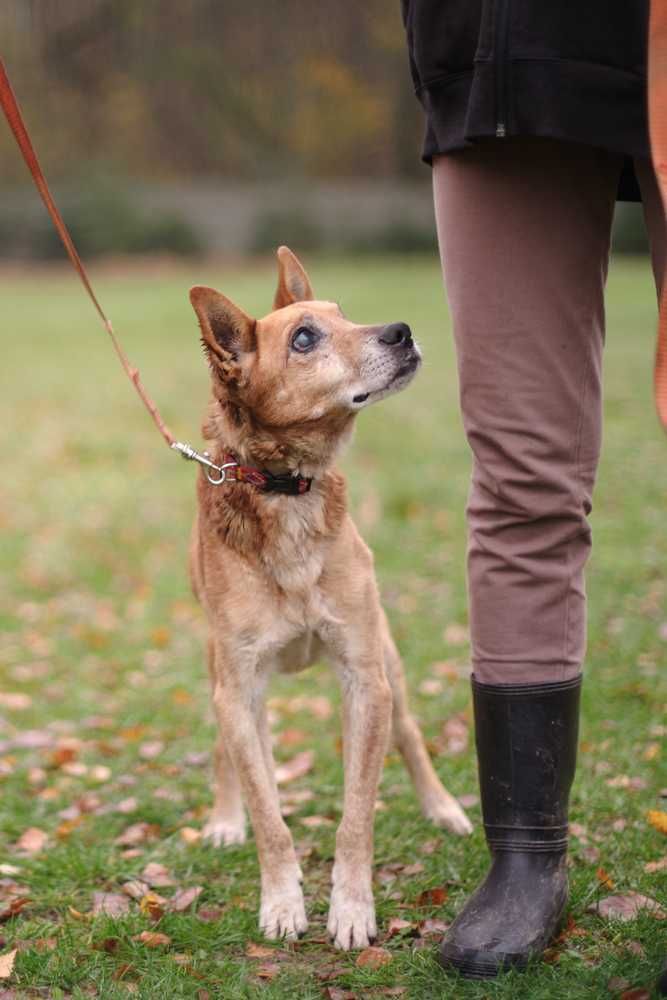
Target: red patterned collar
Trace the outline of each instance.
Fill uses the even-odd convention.
[[[237,482],[249,484],[262,492],[280,493],[295,496],[302,495],[310,491],[313,478],[307,478],[289,473],[276,474],[255,467],[242,465],[232,453],[224,453],[222,465],[219,467],[224,476],[223,482]],[[209,481],[216,482],[214,478],[209,476]]]
[[[181,442],[174,442],[171,447],[178,452],[187,460],[193,460],[204,466],[204,473],[208,481],[215,486],[231,482],[237,482],[251,485],[262,492],[271,492],[294,496],[304,495],[310,491],[313,479],[288,473],[276,474],[253,467],[240,464],[236,456],[230,452],[224,452],[222,464],[218,465],[213,462],[208,452],[201,453],[188,444]]]

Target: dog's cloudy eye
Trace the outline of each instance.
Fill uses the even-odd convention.
[[[315,332],[305,327],[300,327],[294,333],[291,341],[293,349],[299,352],[306,352],[314,346],[318,338]]]

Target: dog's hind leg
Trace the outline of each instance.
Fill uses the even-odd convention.
[[[246,821],[241,786],[236,770],[227,750],[223,731],[218,722],[218,732],[213,753],[213,786],[214,800],[211,814],[202,831],[203,839],[210,841],[216,848],[222,845],[243,844],[246,838]],[[208,649],[208,664],[212,694],[215,689],[215,665],[213,640],[209,638]]]
[[[262,717],[257,708],[258,700],[263,696],[262,685],[252,683],[256,675],[255,662],[238,663],[244,656],[238,649],[226,648],[216,643],[216,682],[213,699],[220,726],[227,735],[226,748],[236,770],[251,819],[259,857],[261,876],[260,926],[267,937],[293,939],[305,932],[307,925],[302,889],[300,883],[301,873],[290,832],[281,816],[274,776],[267,764],[260,727]]]
[[[403,665],[390,632],[386,617],[383,611],[383,643],[385,670],[391,688],[393,700],[392,721],[392,731],[393,739],[404,761],[414,785],[424,815],[437,825],[458,834],[468,834],[472,832],[472,825],[459,803],[443,786],[433,766],[419,726],[409,708]]]

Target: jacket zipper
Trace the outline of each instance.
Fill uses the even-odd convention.
[[[496,116],[496,138],[503,138],[507,137],[508,95],[509,16],[510,0],[496,0],[495,49]]]

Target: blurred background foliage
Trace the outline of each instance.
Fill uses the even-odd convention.
[[[0,12],[3,54],[48,178],[60,200],[81,252],[88,256],[110,253],[262,252],[284,241],[304,249],[434,252],[435,244],[430,202],[429,171],[419,160],[423,120],[410,83],[398,0],[367,0],[362,4],[342,4],[329,0],[308,5],[299,0],[247,0],[242,4],[208,0],[66,0],[4,0]],[[61,253],[27,180],[9,130],[0,127],[0,256],[47,258]],[[644,252],[645,242],[640,214],[634,207],[620,209],[616,236],[619,249]]]

